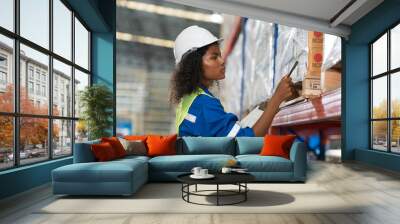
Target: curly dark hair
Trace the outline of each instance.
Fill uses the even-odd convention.
[[[202,58],[205,54],[208,48],[215,43],[207,45],[187,54],[183,56],[181,60],[178,64],[172,76],[171,83],[170,103],[176,104],[180,102],[181,98],[185,95],[193,93],[201,84],[201,78],[204,74],[202,63]]]

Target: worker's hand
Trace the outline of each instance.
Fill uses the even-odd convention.
[[[288,99],[293,96],[294,92],[295,91],[293,86],[294,86],[291,79],[288,75],[285,75],[281,80],[278,85],[278,86],[275,91],[275,92],[272,97],[271,100],[275,100],[276,102],[280,104],[282,102]]]

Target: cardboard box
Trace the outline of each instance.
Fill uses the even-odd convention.
[[[308,34],[308,46],[309,50],[308,55],[308,62],[307,73],[303,81],[303,88],[302,95],[307,98],[318,96],[322,93],[321,84],[321,68],[323,60],[323,33],[319,32],[311,31]]]
[[[319,77],[321,72],[321,68],[323,60],[323,33],[317,32],[309,32],[308,35],[308,46],[309,50],[308,55],[308,63],[307,74],[308,76]]]
[[[311,77],[306,77],[303,81],[303,86],[302,95],[307,98],[311,98],[315,97],[320,96],[322,92],[321,89],[321,80],[319,77],[315,78]]]
[[[329,91],[334,90],[341,87],[341,71],[336,69],[329,69],[321,73],[321,84],[322,92],[326,92]]]
[[[323,38],[324,36],[322,32],[313,31],[309,31],[308,35],[309,39],[310,42],[311,41],[312,42],[308,44],[312,44],[312,45],[316,47],[321,47],[322,49],[323,45],[323,40],[324,40]]]

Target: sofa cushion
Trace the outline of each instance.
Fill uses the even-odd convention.
[[[259,154],[263,146],[264,142],[264,138],[262,137],[237,137],[236,140],[237,144],[236,145],[236,155],[253,154]]]
[[[96,160],[92,151],[91,150],[91,145],[94,144],[98,144],[101,142],[98,138],[98,140],[94,140],[92,141],[75,143],[75,145],[73,155],[73,162],[76,163],[95,162]]]
[[[143,135],[139,136],[131,135],[127,135],[129,136],[124,136],[124,139],[129,140],[139,140],[145,143],[147,138],[147,136]]]
[[[239,155],[235,157],[238,161],[241,168],[247,168],[249,172],[292,172],[293,170],[293,165],[292,161],[289,160],[282,157],[272,156],[249,155]]]
[[[123,146],[117,137],[105,137],[101,138],[102,143],[103,142],[107,142],[110,143],[114,151],[117,158],[121,158],[125,156],[126,156],[126,152]]]
[[[178,150],[177,154],[193,155],[206,154],[219,154],[234,155],[235,151],[235,145],[234,138],[226,137],[182,137],[182,140],[179,142],[183,145],[177,147]]]
[[[106,142],[104,142],[97,144],[93,144],[91,145],[91,149],[97,161],[101,161],[100,162],[113,160],[119,157],[115,154],[115,151],[110,143]]]
[[[130,161],[124,160],[118,160],[106,162],[84,163],[80,163],[72,164],[60,167],[52,171],[53,177],[53,181],[64,182],[127,182],[132,181],[132,177],[134,172],[139,172],[148,171],[143,167],[147,166],[146,162],[140,160],[132,159]]]
[[[236,159],[230,155],[220,155],[210,154],[208,155],[185,155],[163,156],[155,157],[149,160],[149,170],[153,172],[156,171],[171,172],[169,171],[180,172],[191,172],[192,167],[202,167],[208,169],[212,172],[218,171],[226,164],[229,159]]]
[[[114,182],[125,182],[131,180],[131,175],[133,170],[131,166],[124,164],[120,163],[104,162],[100,162],[96,163],[84,163],[72,164],[53,170],[53,181],[66,182],[105,182],[109,181]]]
[[[129,163],[129,162],[137,160],[139,161],[148,162],[148,160],[151,158],[146,156],[131,155],[130,156],[126,156],[126,157],[115,160],[112,162],[125,162]]]
[[[144,142],[140,140],[128,140],[121,138],[119,138],[119,139],[125,150],[127,156],[130,155],[135,155],[146,156],[147,154],[147,150],[145,142]]]
[[[290,159],[289,155],[292,144],[296,137],[295,135],[265,135],[264,140],[264,145],[260,153],[260,155],[265,156],[278,156],[283,157],[287,159]]]
[[[175,155],[176,153],[176,146],[177,134],[173,134],[173,135],[166,136],[156,135],[149,135],[147,138],[146,142],[148,149],[148,156],[154,157],[155,156],[171,155]]]

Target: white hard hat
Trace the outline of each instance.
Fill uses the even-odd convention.
[[[197,26],[192,26],[185,28],[176,38],[173,51],[174,51],[175,61],[177,65],[181,60],[184,54],[190,51],[191,52],[197,50],[197,49],[218,41],[220,41],[223,39],[219,39],[212,34],[212,33],[205,29],[201,27]]]

